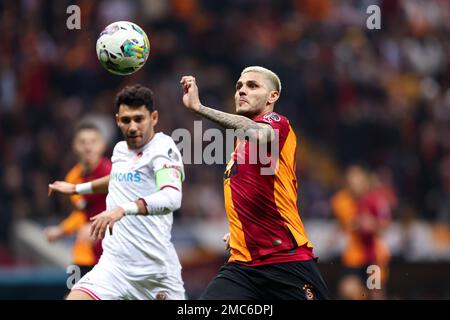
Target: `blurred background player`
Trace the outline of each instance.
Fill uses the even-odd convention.
[[[103,252],[99,261],[91,271],[78,281],[67,297],[68,300],[107,300],[130,299],[148,300],[185,299],[184,285],[181,275],[181,266],[176,252],[171,240],[171,232],[173,220],[173,212],[181,206],[184,172],[182,158],[172,138],[161,132],[155,132],[154,127],[158,121],[158,113],[154,108],[153,92],[148,88],[138,85],[124,87],[117,95],[115,100],[117,125],[123,134],[124,140],[116,143],[111,160],[112,166],[110,174],[100,178],[79,184],[56,181],[48,186],[54,191],[69,194],[109,193],[106,199],[106,210],[91,218],[92,224],[90,234],[96,239],[102,239]]]
[[[345,248],[342,254],[343,275],[338,286],[339,298],[356,300],[365,299],[385,299],[385,288],[388,277],[388,266],[390,259],[390,250],[382,238],[383,232],[389,225],[391,218],[391,207],[395,201],[394,194],[390,188],[379,183],[376,175],[360,165],[351,165],[346,170],[345,174],[347,187],[339,191],[332,197],[331,204],[332,209],[342,229],[346,234],[347,240]],[[371,265],[379,266],[381,273],[381,289],[369,289],[366,284],[369,275],[367,268]]]
[[[89,235],[91,223],[90,218],[106,209],[105,199],[107,195],[103,194],[81,195],[76,194],[70,196],[70,200],[75,209],[71,213],[62,223],[56,226],[47,227],[44,232],[49,242],[54,242],[65,236],[71,235],[76,232],[76,236],[73,248],[73,263],[77,265],[80,269],[82,276],[88,272],[98,261],[102,253],[101,240],[95,240]],[[87,122],[81,124],[76,127],[73,142],[73,150],[78,158],[78,162],[68,173],[65,178],[66,182],[77,184],[96,179],[109,174],[111,169],[111,163],[109,159],[103,156],[106,149],[106,142],[100,130],[96,125]]]

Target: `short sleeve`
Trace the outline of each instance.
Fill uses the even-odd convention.
[[[291,129],[289,121],[286,117],[282,116],[275,112],[271,112],[258,116],[252,120],[256,122],[269,124],[273,129],[277,131],[279,139],[280,146],[283,145]]]
[[[159,153],[152,159],[151,164],[153,171],[156,172],[161,169],[166,168],[174,168],[180,171],[182,176],[182,180],[184,180],[184,171],[181,153],[179,151],[175,144],[172,140],[169,140],[168,143],[162,144],[160,150],[162,151]]]
[[[269,124],[272,128],[282,130],[284,131],[289,128],[289,122],[287,118],[278,114],[274,112],[270,112],[265,114],[264,114],[255,118],[254,121],[256,122],[265,123]]]

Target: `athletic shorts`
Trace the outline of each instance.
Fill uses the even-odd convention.
[[[140,277],[139,280],[126,273],[127,265],[120,266],[104,256],[95,267],[78,281],[72,289],[81,291],[87,294],[94,300],[185,300],[185,292],[180,274],[154,274],[144,278]]]
[[[221,268],[218,274],[210,283],[200,298],[202,300],[314,300],[329,299],[329,293],[315,261],[312,260],[272,264],[252,267],[239,264],[234,262],[228,263]]]

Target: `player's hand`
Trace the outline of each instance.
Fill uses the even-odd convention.
[[[230,233],[226,233],[223,238],[224,243],[225,241],[225,246],[226,250],[230,250]]]
[[[201,105],[199,98],[198,88],[196,84],[196,79],[192,76],[183,76],[180,81],[181,87],[182,85],[183,95],[183,99],[182,97],[183,102],[187,109],[191,110],[192,111],[198,111]]]
[[[59,192],[65,194],[74,194],[76,193],[75,184],[70,183],[63,181],[56,181],[48,185],[48,196],[52,196],[50,195],[54,192]]]
[[[104,238],[107,227],[112,236],[113,225],[124,216],[125,210],[121,207],[116,208],[108,211],[104,211],[90,219],[93,222],[91,226],[90,236],[95,240],[102,239]]]
[[[60,239],[64,234],[63,229],[58,226],[51,226],[44,229],[44,233],[46,237],[48,242],[52,243]]]

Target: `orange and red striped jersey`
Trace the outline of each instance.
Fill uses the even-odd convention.
[[[90,218],[106,209],[106,194],[96,194],[80,195],[76,194],[69,197],[71,201],[76,208],[61,224],[65,234],[70,234],[80,230],[88,223]],[[95,265],[100,257],[102,252],[101,241],[93,242],[80,234],[75,241],[73,249],[73,262],[78,265],[86,266]],[[76,164],[68,173],[64,181],[76,184],[94,180],[100,178],[109,174],[111,170],[111,164],[110,160],[106,158],[102,158],[99,164],[90,172],[85,172],[80,164]]]
[[[259,265],[313,259],[312,245],[308,239],[297,206],[296,151],[297,140],[294,132],[287,118],[274,112],[270,112],[256,117],[254,121],[269,124],[277,132],[278,152],[268,147],[264,153],[271,162],[268,163],[260,157],[249,154],[262,146],[254,147],[256,143],[249,140],[238,140],[236,147],[227,166],[224,177],[224,194],[226,211],[230,226],[230,256],[229,261],[244,263],[248,265]],[[272,174],[262,174],[262,169],[271,166],[275,169]]]

